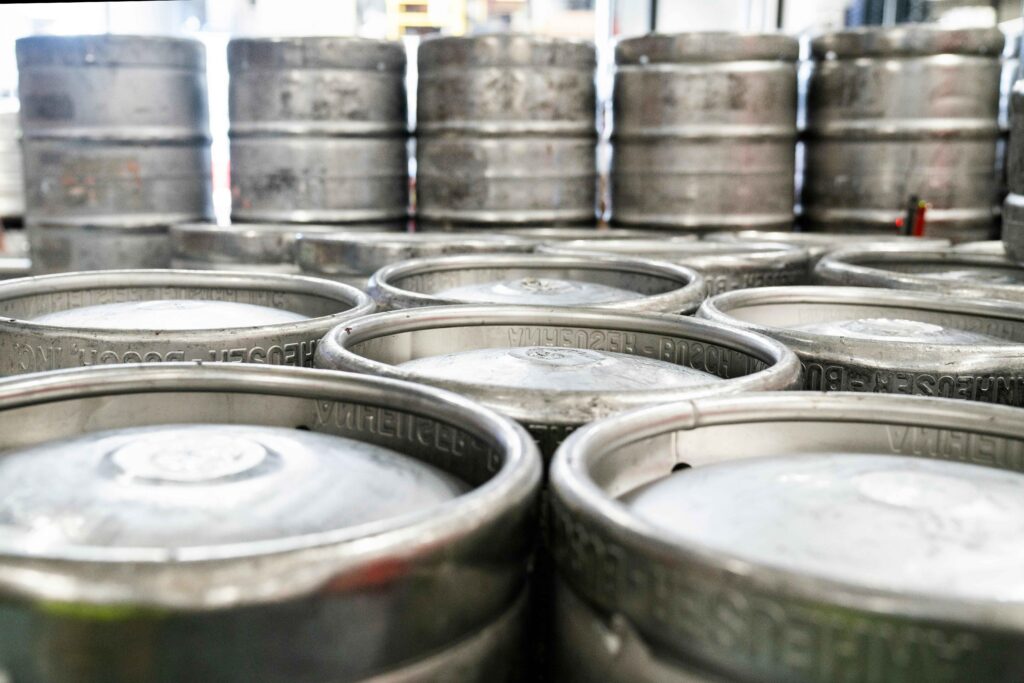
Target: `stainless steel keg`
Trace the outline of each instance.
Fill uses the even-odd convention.
[[[10,101],[0,100],[0,224],[5,219],[22,218],[24,213],[24,187],[22,171],[22,158],[17,106]]]
[[[564,227],[535,227],[501,228],[497,231],[502,234],[515,236],[542,244],[548,242],[559,242],[583,239],[663,239],[666,231],[662,230],[611,227],[607,229],[563,226]],[[672,235],[673,240],[693,240],[698,238],[696,234],[677,233]]]
[[[997,171],[999,179],[999,192],[1000,199],[1004,198],[1008,190],[1007,185],[1007,157],[1010,131],[1011,93],[1014,85],[1020,73],[1020,50],[1021,32],[1006,32],[1005,43],[1001,63],[999,117],[998,116],[999,134],[996,157]]]
[[[1010,120],[1011,132],[1008,144],[1007,159],[1007,180],[1009,194],[1005,197],[1002,210],[1002,238],[1008,258],[1018,262],[1024,262],[1024,83],[1017,81],[1012,90]]]
[[[806,161],[802,202],[804,219],[809,228],[829,231],[894,232],[896,221],[905,216],[912,196],[930,204],[926,214],[926,235],[961,241],[991,238],[998,199],[995,155],[998,130],[1000,63],[1004,37],[997,29],[953,29],[924,25],[906,25],[893,28],[864,28],[822,35],[812,41],[813,65],[808,91]]]
[[[212,215],[208,122],[204,48],[199,41],[149,36],[98,35],[94,36],[33,36],[17,40],[20,110],[25,161],[26,221],[32,227],[39,225],[71,227],[90,226],[130,228],[204,219]]]
[[[373,302],[362,292],[342,284],[298,276],[210,271],[145,270],[72,273],[19,279],[0,283],[0,376],[88,365],[176,361],[241,362],[310,367],[318,340],[335,325],[374,310]]]
[[[171,264],[171,247],[168,226],[159,225],[128,228],[93,225],[85,226],[55,226],[33,225],[28,228],[28,240],[32,257],[32,273],[36,275],[102,270],[114,268],[139,269],[168,268]]]
[[[460,254],[471,254],[495,252],[525,252],[532,249],[533,243],[518,238],[493,234],[471,233],[447,234],[421,233],[393,233],[371,232],[355,234],[303,234],[297,242],[297,262],[301,271],[310,275],[332,279],[365,289],[372,274],[383,267],[410,259]]]
[[[387,224],[352,225],[296,224],[271,224],[254,223],[223,226],[212,224],[182,224],[171,227],[170,234],[173,268],[204,270],[242,270],[298,274],[300,270],[296,262],[297,240],[299,235],[326,234],[376,233],[386,228]],[[404,228],[403,223],[396,223],[391,226],[396,232]]]
[[[403,219],[408,211],[407,121],[404,82],[406,59],[402,44],[360,38],[320,37],[233,39],[229,44],[232,181],[232,216],[235,221],[350,222]]]
[[[537,250],[542,253],[581,257],[588,255],[614,255],[656,259],[690,267],[701,273],[706,281],[708,295],[736,289],[777,285],[804,284],[807,280],[811,254],[804,248],[779,243],[747,242],[741,244],[677,241],[672,237],[659,240],[577,240],[543,246]]]
[[[845,250],[826,255],[814,269],[814,281],[824,284],[880,287],[942,293],[946,295],[991,300],[1024,301],[1024,268],[1002,257],[958,252],[927,251],[917,252],[876,249],[878,250]]]
[[[727,231],[711,233],[704,236],[704,240],[709,242],[744,243],[764,241],[793,245],[807,250],[810,256],[810,264],[812,268],[825,254],[838,249],[859,248],[878,248],[915,250],[950,247],[950,241],[946,239],[891,235],[864,235],[852,233],[796,232],[771,232],[748,230],[750,231]]]
[[[912,397],[786,393],[706,398],[650,408],[598,422],[571,435],[557,454],[550,470],[550,545],[564,581],[600,613],[617,615],[659,653],[712,666],[732,680],[832,682],[841,677],[856,681],[1015,680],[1024,674],[1020,652],[1024,634],[1020,585],[1024,451],[1024,430],[1017,409]]]
[[[793,225],[795,144],[797,133],[797,76],[798,40],[787,36],[712,32],[665,35],[654,34],[620,41],[615,50],[611,185],[611,218],[616,223],[699,229],[788,229]]]
[[[1005,302],[963,299],[933,293],[852,287],[783,287],[729,292],[707,300],[699,312],[699,317],[772,337],[796,352],[804,367],[805,390],[909,394],[1024,406],[1024,306]]]
[[[418,49],[417,138],[417,216],[439,224],[475,223],[480,224],[593,222],[595,214],[596,164],[595,92],[594,87],[595,50],[592,44],[548,37],[510,34],[494,34],[470,37],[448,37],[425,40]]]
[[[537,440],[543,453],[550,455],[569,432],[592,420],[635,407],[663,403],[699,395],[792,388],[799,383],[799,362],[786,347],[763,336],[683,317],[644,315],[629,312],[523,306],[473,306],[467,305],[396,311],[363,317],[335,328],[321,341],[316,356],[317,367],[359,372],[429,384],[471,397],[523,423]]]
[[[592,307],[639,312],[688,314],[696,310],[705,297],[706,289],[704,278],[693,269],[664,262],[597,255],[569,256],[522,254],[484,254],[476,255],[415,259],[380,268],[370,279],[368,291],[382,309],[400,309],[451,304],[509,304],[574,307]]]
[[[9,680],[97,683],[200,681],[291,683],[298,681],[510,681],[518,663],[527,557],[532,547],[541,465],[534,446],[522,428],[489,410],[445,391],[381,379],[290,368],[178,363],[78,369],[0,381],[0,489],[6,489],[0,541],[0,630],[0,670]]]

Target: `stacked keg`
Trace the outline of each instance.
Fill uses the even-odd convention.
[[[16,105],[11,102],[0,101],[0,228],[21,222],[24,211],[22,168],[22,157],[19,138],[18,110]]]
[[[177,222],[207,219],[211,214],[210,158],[204,47],[197,41],[171,38],[103,35],[70,37],[34,36],[17,41],[25,178],[25,218],[33,254],[33,269],[38,273],[118,267],[166,267],[169,261],[168,226]]]
[[[796,123],[798,41],[782,35],[751,35],[712,33],[652,35],[619,42],[615,55],[617,67],[614,86],[611,183],[611,218],[614,223],[705,230],[754,229],[790,229],[793,223]]]
[[[472,223],[478,227],[498,224],[543,225],[592,222],[595,215],[596,167],[595,89],[594,84],[595,52],[591,44],[552,38],[506,34],[424,40],[418,51],[417,136],[417,215],[425,224],[446,229]]]
[[[234,221],[350,223],[405,220],[408,209],[407,119],[404,80],[406,60],[402,44],[356,38],[304,37],[273,39],[236,39],[229,42],[232,217]]]
[[[804,222],[812,230],[893,233],[914,198],[927,203],[926,235],[960,241],[988,238],[994,231],[998,186],[996,175],[1000,66],[1004,37],[997,29],[948,29],[931,26],[909,26],[896,28],[851,30],[824,35],[812,41],[813,64],[808,91],[805,179],[802,200]]]
[[[1007,186],[1008,192],[1003,204],[1003,225],[1002,238],[1007,256],[1018,262],[1024,262],[1024,82],[1017,80],[1012,89],[1008,106],[1009,112],[1010,132],[1007,153]]]

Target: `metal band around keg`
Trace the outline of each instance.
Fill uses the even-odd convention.
[[[183,361],[238,362],[301,366],[311,366],[316,346],[324,333],[341,322],[374,311],[374,304],[366,295],[350,286],[318,279],[288,275],[206,271],[155,270],[129,270],[58,274],[0,282],[0,376],[99,364]],[[171,331],[161,330],[118,330],[73,328],[35,323],[32,319],[38,316],[75,307],[107,303],[181,298],[204,299],[263,305],[309,315],[310,319],[287,323],[239,328]]]
[[[767,288],[728,292],[709,299],[701,306],[698,317],[769,336],[796,352],[804,367],[804,388],[809,390],[904,394],[954,398],[1024,407],[1024,306],[1005,302],[961,299],[929,293],[882,289],[820,286]],[[845,320],[864,316],[918,321],[992,336],[1006,340],[1002,343],[947,343],[926,339],[916,343],[887,338],[861,339],[787,328],[787,319],[796,324]]]
[[[536,277],[557,277],[578,272],[625,283],[642,282],[649,295],[642,298],[601,304],[597,308],[622,311],[687,314],[696,310],[705,297],[705,283],[703,277],[691,268],[645,259],[620,258],[590,254],[585,256],[484,254],[476,255],[415,259],[384,266],[370,278],[369,293],[380,306],[386,309],[399,309],[467,303],[462,301],[440,297],[422,289],[410,289],[410,281],[429,287],[432,279],[450,278],[459,271],[507,271],[518,276],[524,272]]]
[[[943,54],[974,55],[988,57],[998,57],[1004,50],[1005,38],[998,28],[977,28],[957,29],[931,24],[911,24],[902,26],[882,28],[868,27],[829,33],[814,38],[811,42],[812,55],[815,59],[902,56],[923,56]]]
[[[730,555],[678,541],[631,513],[615,498],[684,462],[695,468],[723,461],[777,454],[781,442],[792,452],[829,452],[830,447],[968,462],[1017,471],[1024,471],[1024,429],[1017,409],[911,397],[790,393],[711,398],[650,408],[594,423],[574,433],[557,453],[551,469],[550,541],[562,577],[575,591],[603,611],[623,615],[647,641],[681,657],[705,662],[745,680],[832,681],[839,675],[858,681],[1009,680],[1023,675],[1019,649],[1024,638],[1024,612],[1019,603],[991,604],[873,589],[734,560]],[[770,425],[772,439],[730,438],[730,429]]]
[[[813,272],[816,283],[836,285],[878,287],[942,293],[951,296],[1024,302],[1024,268],[1005,258],[976,254],[934,251],[913,252],[883,249],[871,250],[850,249],[829,254],[818,262]],[[943,273],[958,269],[985,271],[996,277],[1005,277],[1022,282],[1022,284],[993,284],[965,279],[940,277]]]
[[[796,62],[799,57],[799,43],[795,38],[781,34],[738,33],[723,31],[653,34],[619,41],[615,48],[615,60],[617,64],[636,64],[641,65],[665,63],[771,60]]]
[[[71,642],[89,660],[104,634],[142,630],[147,642],[201,642],[206,659],[178,658],[166,665],[188,670],[209,661],[259,667],[261,681],[293,681],[295,661],[303,661],[311,680],[356,680],[436,652],[476,633],[481,635],[514,605],[522,590],[527,556],[531,548],[541,470],[535,447],[526,432],[509,420],[460,396],[423,386],[345,374],[265,366],[177,363],[75,369],[0,381],[0,448],[6,452],[90,432],[153,424],[235,424],[301,428],[376,444],[440,468],[470,485],[469,491],[428,509],[358,526],[251,541],[189,547],[31,546],[6,544],[0,548],[0,590],[6,607],[24,619],[45,618],[47,627],[77,634]],[[369,617],[386,621],[387,635],[369,633],[361,626]],[[266,648],[266,642],[285,643],[295,648],[295,658],[281,659],[279,648]],[[103,634],[80,629],[101,621]],[[302,638],[284,638],[294,630]]]
[[[395,311],[368,316],[338,326],[325,336],[317,349],[317,367],[364,373],[434,385],[469,396],[523,423],[548,455],[577,426],[623,410],[710,394],[790,389],[800,384],[800,372],[798,359],[781,344],[764,336],[684,317],[640,315],[630,312],[525,306],[477,306],[463,305]],[[398,367],[399,363],[423,356],[480,348],[511,348],[541,346],[614,352],[656,359],[706,372],[728,381],[690,388],[599,391],[525,391],[510,393],[507,388],[478,383],[441,380]]]
[[[924,249],[949,247],[951,243],[948,239],[932,238],[923,238],[907,236],[863,235],[854,233],[802,232],[785,232],[744,230],[709,233],[703,237],[704,241],[736,244],[760,241],[787,244],[803,248],[809,252],[812,266],[827,253],[834,250],[853,248]]]

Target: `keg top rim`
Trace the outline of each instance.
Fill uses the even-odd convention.
[[[317,353],[317,365],[438,386],[473,398],[513,418],[527,423],[577,425],[630,408],[724,392],[794,387],[800,373],[799,362],[788,348],[767,336],[686,316],[665,315],[606,309],[508,305],[470,305],[433,306],[377,313],[337,326],[324,337]],[[654,388],[638,390],[532,390],[524,395],[510,395],[507,387],[481,383],[434,379],[391,363],[372,359],[360,354],[357,349],[360,344],[392,336],[448,328],[479,328],[488,326],[517,328],[535,326],[551,328],[633,332],[695,339],[738,350],[765,363],[767,367],[749,374],[691,388]],[[449,352],[459,350],[457,338],[454,333]]]
[[[306,276],[237,271],[160,269],[156,270],[117,270],[72,272],[34,276],[0,281],[0,302],[63,292],[87,291],[92,289],[178,287],[221,289],[228,288],[268,290],[317,296],[342,302],[349,307],[345,310],[293,322],[230,328],[233,334],[256,330],[272,331],[319,326],[337,319],[345,319],[374,312],[376,306],[368,295],[356,288],[342,283]],[[88,333],[99,339],[111,337],[122,339],[140,334],[147,336],[165,333],[159,329],[98,329],[51,325],[5,315],[0,317],[0,327],[11,326],[46,334]],[[173,330],[176,338],[205,338],[220,331],[215,328]]]
[[[671,234],[663,230],[635,228],[611,228],[603,229],[595,227],[588,228],[582,227],[549,227],[533,228],[513,227],[493,228],[495,233],[514,236],[540,243],[548,241],[568,241],[582,239],[655,239],[670,237],[676,240],[695,240],[699,237],[695,234]]]
[[[794,62],[799,58],[799,42],[796,38],[779,33],[748,33],[721,31],[666,33],[651,33],[644,36],[619,40],[615,47],[615,63],[626,65],[639,65],[659,63],[686,63],[719,62],[750,60],[772,60]]]
[[[1024,628],[1024,612],[1020,603],[952,598],[934,594],[921,595],[816,576],[739,560],[731,554],[673,538],[629,510],[617,497],[652,477],[650,459],[676,457],[670,452],[647,446],[642,458],[616,458],[612,455],[633,444],[663,435],[743,423],[837,422],[929,427],[945,431],[996,435],[1024,442],[1024,432],[1018,408],[928,397],[857,393],[768,392],[700,398],[690,401],[640,409],[586,425],[569,436],[556,453],[550,469],[549,484],[554,505],[610,539],[615,539],[639,564],[648,562],[682,571],[714,572],[730,580],[730,589],[770,595],[773,600],[805,605],[809,602],[919,619],[1008,626],[1016,631]],[[652,626],[658,619],[639,608],[627,616]],[[814,449],[828,451],[829,432],[821,432]],[[609,603],[617,601],[614,591],[600,598]],[[849,444],[836,439],[835,448],[850,448]],[[744,457],[742,452],[729,460]],[[792,431],[798,435],[799,423]]]
[[[418,49],[418,62],[420,72],[450,66],[460,66],[468,68],[484,68],[498,66],[525,66],[591,69],[596,68],[596,47],[589,41],[523,33],[487,33],[473,36],[438,36],[424,39]]]
[[[652,259],[672,263],[694,262],[702,264],[706,261],[734,262],[738,265],[746,263],[758,263],[766,261],[783,261],[787,263],[806,263],[810,257],[809,249],[799,244],[766,241],[752,242],[700,241],[678,240],[668,237],[661,240],[643,239],[611,240],[572,240],[564,242],[554,242],[537,248],[538,253],[569,256],[602,255],[606,256],[619,255],[632,258]],[[701,265],[693,265],[699,270]]]
[[[410,291],[392,283],[396,279],[422,274],[482,268],[518,270],[531,268],[549,270],[575,269],[637,273],[671,280],[680,284],[676,289],[632,299],[597,305],[601,310],[654,311],[661,313],[676,313],[694,310],[703,298],[705,280],[697,271],[689,267],[651,259],[620,257],[601,254],[568,255],[535,253],[521,254],[485,253],[479,254],[417,258],[390,264],[379,269],[371,276],[368,289],[374,300],[398,308],[408,308],[466,303],[458,300],[444,300],[434,294]]]
[[[1002,342],[976,343],[948,342],[940,339],[909,343],[887,339],[846,338],[840,343],[835,336],[786,326],[753,322],[734,316],[732,311],[742,308],[762,306],[799,306],[803,304],[822,304],[840,306],[878,307],[880,311],[899,310],[924,310],[938,314],[949,313],[1024,321],[1024,305],[1003,301],[989,301],[951,296],[932,292],[866,287],[820,285],[816,286],[781,286],[736,290],[715,295],[705,300],[697,314],[701,318],[763,334],[779,340],[796,350],[827,355],[834,351],[847,358],[856,353],[873,354],[880,352],[893,360],[934,365],[933,357],[921,358],[922,349],[938,347],[959,348],[978,354],[1020,355],[1022,345],[1008,339]],[[906,357],[900,353],[906,349]]]
[[[811,46],[812,54],[816,59],[899,56],[922,56],[944,54],[974,55],[997,57],[1002,54],[1005,44],[1005,37],[998,28],[950,28],[934,25],[909,24],[893,27],[864,27],[822,34],[812,39]]]
[[[338,576],[357,576],[360,570],[401,557],[432,553],[442,541],[459,540],[530,500],[539,486],[541,467],[535,444],[521,427],[492,410],[461,396],[431,387],[347,373],[263,365],[195,362],[97,366],[0,379],[0,411],[42,408],[80,399],[145,394],[266,395],[389,408],[454,425],[488,441],[503,456],[487,478],[455,498],[425,512],[383,520],[380,524],[289,536],[281,539],[189,548],[67,548],[57,553],[38,553],[28,548],[6,549],[0,555],[0,589],[41,597],[105,604],[126,602],[201,609],[288,599],[320,590]],[[72,585],[21,578],[17,562],[34,559],[76,562]],[[64,433],[71,436],[106,426],[93,420],[85,430],[75,425]],[[143,417],[130,426],[167,423],[163,420]],[[218,583],[233,588],[220,596],[210,586]],[[26,448],[33,444],[21,438],[14,448]],[[237,418],[231,423],[252,424],[252,418]],[[192,421],[209,423],[215,420],[204,415]],[[368,548],[359,542],[371,537],[376,540]],[[251,558],[262,558],[256,566]]]
[[[175,67],[201,71],[206,70],[205,47],[199,40],[172,36],[115,34],[68,35],[35,35],[17,39],[16,44],[17,63],[19,68],[35,66],[134,66]]]
[[[257,69],[322,68],[357,69],[375,71],[404,72],[406,65],[405,45],[400,42],[359,37],[306,36],[302,37],[246,37],[232,38],[227,45],[229,70]]]
[[[703,240],[708,242],[725,243],[737,242],[745,244],[749,241],[772,242],[805,246],[864,245],[875,243],[882,245],[895,244],[920,245],[926,247],[947,247],[951,245],[950,239],[934,237],[918,237],[907,235],[871,235],[852,233],[759,231],[752,230],[734,232],[723,232],[707,235]]]
[[[960,292],[959,296],[1007,296],[1009,301],[1024,301],[1024,284],[991,283],[967,279],[952,281],[911,272],[887,269],[885,265],[898,263],[948,266],[952,269],[957,267],[1002,270],[1014,270],[1024,274],[1024,267],[1003,256],[948,250],[927,250],[915,251],[879,247],[875,248],[852,248],[833,251],[824,256],[815,267],[814,274],[818,280],[827,284],[846,284],[882,286],[901,286],[929,291]]]

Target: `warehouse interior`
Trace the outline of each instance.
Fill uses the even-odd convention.
[[[1020,59],[1024,2],[1008,0],[173,0],[0,4],[0,683],[1019,683],[1024,680],[1024,82]]]

